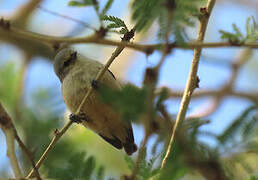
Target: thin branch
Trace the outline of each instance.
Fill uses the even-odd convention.
[[[145,132],[145,135],[143,141],[142,141],[139,149],[137,158],[135,164],[132,174],[129,178],[128,176],[128,179],[133,180],[137,179],[136,178],[137,173],[138,174],[140,164],[143,159],[144,152],[146,151],[146,145],[148,140],[150,136],[151,135]]]
[[[41,178],[37,168],[36,167],[34,160],[33,155],[31,152],[26,146],[20,138],[17,133],[16,131],[15,133],[15,138],[17,141],[20,147],[27,157],[31,163],[34,170],[35,174],[37,180],[41,180]]]
[[[10,160],[11,165],[14,172],[16,178],[21,178],[22,176],[21,170],[19,166],[19,165],[15,152],[14,135],[14,131],[13,133],[12,129],[5,129],[5,130],[3,129],[4,132],[6,137],[7,150],[7,154]]]
[[[166,161],[171,151],[172,144],[173,144],[176,131],[177,128],[180,122],[181,124],[184,119],[185,119],[186,112],[191,98],[191,96],[194,90],[198,85],[198,80],[197,73],[201,52],[201,48],[195,48],[194,51],[194,55],[191,69],[184,92],[179,111],[176,120],[167,149],[164,159],[162,161],[161,168],[163,168],[166,163]],[[203,42],[209,18],[212,10],[215,4],[216,0],[208,0],[208,2],[205,8],[201,8],[200,10],[203,14],[201,18],[200,19],[200,25],[197,38],[198,42]]]
[[[10,161],[14,174],[16,178],[21,178],[23,177],[15,152],[15,145],[14,143],[15,139],[15,135],[14,130],[13,132],[14,127],[9,116],[3,107],[1,103],[0,104],[0,126],[2,129],[6,137],[7,152],[8,158],[9,156]]]
[[[258,95],[257,97],[258,92],[248,92],[250,93],[236,91],[234,90],[230,90],[230,89],[228,90],[223,92],[222,94],[225,96],[233,96],[237,98],[242,98],[251,101],[255,103],[258,103]],[[222,93],[220,92],[224,89],[222,88],[218,90],[200,90],[192,94],[192,98],[194,98],[211,97],[217,96],[217,95]],[[183,92],[178,90],[179,91],[172,90],[167,87],[162,87],[155,92],[156,96],[160,94],[163,88],[167,88],[166,89],[168,92],[168,98],[182,98],[183,94]]]
[[[43,0],[31,0],[27,2],[17,10],[17,13],[16,13],[14,18],[13,19],[16,25],[19,24],[20,27],[24,26],[26,23],[26,22],[36,8]]]
[[[42,155],[36,165],[36,169],[38,169],[46,158],[51,149],[53,149],[53,148],[57,142],[62,136],[70,127],[72,125],[72,121],[68,121],[65,125],[61,130],[60,133],[57,129],[55,132],[55,135],[51,142],[50,143],[47,148]],[[120,46],[116,48],[116,49],[112,54],[112,55],[105,65],[99,72],[95,80],[98,81],[99,81],[112,63],[115,59],[122,51],[124,48],[124,46]],[[79,115],[81,108],[84,104],[93,91],[93,89],[94,88],[90,87],[86,94],[81,102],[81,103],[77,109],[75,114]],[[132,31],[126,33],[122,39],[122,41],[129,41],[134,35],[134,30],[130,30]],[[34,177],[34,169],[30,171],[26,178],[30,178]]]
[[[161,67],[164,63],[167,56],[170,52],[171,48],[169,46],[170,29],[172,20],[174,7],[170,6],[167,6],[167,11],[168,15],[166,21],[167,28],[164,36],[165,42],[165,46],[163,46],[162,56],[161,57],[158,64],[153,68],[147,68],[145,72],[144,82],[144,86],[148,87],[147,88],[147,97],[146,108],[147,110],[145,114],[144,123],[145,131],[145,135],[140,147],[136,161],[132,174],[130,178],[130,179],[135,180],[138,173],[140,164],[143,159],[143,155],[146,150],[146,145],[148,140],[150,136],[153,132],[153,128],[152,125],[154,121],[154,117],[153,115],[155,114],[153,106],[155,97],[155,92]]]
[[[55,12],[52,11],[45,8],[41,6],[38,6],[38,10],[39,9],[47,13],[51,14],[55,16],[61,17],[65,19],[70,20],[74,22],[78,23],[83,26],[92,30],[96,31],[96,29],[90,26],[91,25],[85,22],[71,17]]]
[[[8,33],[15,37],[21,37],[24,39],[36,40],[39,41],[53,45],[54,44],[67,43],[67,44],[90,43],[98,44],[102,45],[119,46],[123,46],[129,48],[149,54],[153,52],[155,50],[163,50],[166,45],[167,47],[166,43],[164,44],[160,43],[154,44],[141,44],[116,41],[107,39],[103,39],[102,37],[96,36],[96,34],[91,35],[84,37],[62,37],[50,36],[41,34],[20,29],[13,26],[11,26],[7,28],[3,26],[3,23],[0,23],[0,28],[6,30],[4,31]],[[183,45],[174,43],[170,43],[168,44],[169,48],[191,49],[200,48],[209,48],[230,47],[241,47],[258,48],[258,43],[255,42],[251,43],[241,43],[239,44],[227,42],[215,42],[205,43],[198,41],[194,41],[192,42],[186,43]],[[8,21],[2,20],[3,21],[7,22]]]
[[[54,147],[57,142],[62,136],[69,128],[72,124],[72,121],[68,121],[65,125],[61,130],[62,131],[55,130],[55,134],[54,138],[53,138],[48,146],[42,155],[39,160],[36,164],[35,168],[32,169],[29,173],[26,178],[33,178],[35,175],[35,169],[39,169],[41,165],[46,158],[50,150]]]
[[[237,55],[236,60],[232,63],[231,67],[232,71],[230,79],[228,83],[227,84],[228,87],[232,89],[233,88],[237,78],[239,74],[240,69],[244,66],[243,65],[247,63],[251,58],[253,53],[252,52],[253,50],[249,48],[245,48],[247,49],[242,50],[240,54]]]
[[[5,110],[4,109],[0,102],[0,121],[1,127],[5,133],[4,129],[10,131],[12,138],[16,139],[20,147],[25,154],[28,158],[31,163],[33,168],[35,169],[36,175],[37,180],[41,180],[38,170],[35,167],[35,163],[33,159],[33,155],[32,154],[22,141],[18,135],[18,134],[13,124],[12,120]],[[16,164],[16,168],[17,170],[17,166]],[[9,152],[8,155],[9,157]],[[8,147],[8,144],[7,145]]]

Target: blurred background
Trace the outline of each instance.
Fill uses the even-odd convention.
[[[28,146],[35,154],[35,159],[38,159],[53,136],[54,129],[61,127],[67,119],[68,113],[62,99],[60,82],[54,73],[52,63],[54,55],[43,43],[20,39],[18,39],[0,30],[0,101],[14,120],[18,133]],[[0,16],[11,20],[11,24],[22,29],[53,36],[84,36],[93,32],[92,28],[98,28],[99,26],[96,14],[92,7],[70,7],[67,0],[52,1],[48,0],[31,2],[27,0],[0,0]],[[219,90],[232,80],[235,92],[251,94],[258,97],[258,53],[257,49],[223,48],[215,49],[204,49],[202,55],[198,73],[200,80],[200,88],[194,92],[213,91]],[[50,168],[66,168],[59,165],[66,161],[61,157],[67,157],[77,162],[81,159],[72,158],[72,154],[81,153],[86,153],[87,161],[96,161],[96,166],[100,171],[103,166],[108,176],[117,177],[130,172],[122,151],[118,151],[102,140],[99,136],[79,125],[74,126],[64,135],[42,167],[42,171],[51,176],[54,172]],[[212,96],[201,96],[191,101],[187,116],[206,118],[211,122],[201,127],[204,131],[217,135],[221,134],[227,127],[249,107],[258,102],[244,96],[224,96],[226,97]],[[206,42],[221,42],[219,30],[232,31],[232,23],[236,24],[245,33],[245,24],[248,17],[253,16],[258,20],[258,0],[218,0],[216,4],[210,19],[205,39]],[[156,65],[160,58],[160,52],[155,52],[149,56],[126,48],[112,65],[110,69],[121,83],[132,83],[139,87],[142,86],[145,69]],[[174,49],[163,64],[157,87],[167,87],[176,92],[183,92],[189,71],[193,54],[193,50]],[[81,53],[88,57],[105,63],[116,47],[88,44],[79,44],[73,46]],[[134,24],[130,19],[130,0],[115,0],[108,14],[122,18],[128,27],[132,28]],[[12,173],[6,151],[5,136],[0,130],[0,177],[9,177]],[[132,42],[149,43],[157,43],[157,26],[155,22],[146,33],[136,34]],[[179,109],[181,98],[173,96],[166,101],[166,106],[173,117],[175,117]],[[143,128],[141,124],[134,124],[133,126],[137,145],[139,146],[143,136]],[[238,62],[243,55],[247,60],[238,70],[234,81],[232,77],[232,63]],[[199,139],[214,148],[218,143],[215,139],[205,136],[200,136]],[[190,39],[196,39],[198,23],[194,27],[185,29]],[[17,151],[25,172],[31,169],[21,152]],[[257,157],[250,155],[251,163],[251,168],[258,168]],[[67,16],[88,23],[89,27],[61,16]],[[147,146],[149,152],[157,137],[153,135],[150,139]],[[107,37],[120,41],[120,35],[115,34]],[[246,177],[246,170],[240,170],[241,177]],[[100,1],[101,7],[107,1]],[[162,144],[156,148],[161,149]]]

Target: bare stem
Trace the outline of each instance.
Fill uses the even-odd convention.
[[[5,110],[2,106],[1,102],[0,104],[0,126],[2,129],[6,137],[7,152],[8,158],[9,156],[10,162],[16,179],[17,178],[22,178],[22,173],[16,156],[15,151],[15,136],[14,127],[9,116]]]
[[[258,48],[258,43],[254,42],[250,43],[246,43],[248,42],[238,44],[227,42],[213,42],[203,43],[203,42],[198,40],[198,41],[189,42],[183,45],[172,43],[166,44],[168,43],[146,44],[130,43],[123,41],[122,42],[101,38],[100,37],[95,35],[95,34],[84,37],[62,37],[50,36],[37,33],[24,30],[21,29],[13,26],[11,26],[7,28],[0,24],[0,28],[6,32],[13,37],[32,40],[40,41],[51,45],[56,44],[65,43],[70,44],[87,43],[91,43],[104,45],[117,46],[121,46],[129,48],[149,54],[151,53],[155,50],[162,50],[168,45],[169,48],[193,49],[198,48],[208,48],[231,47],[241,47]]]
[[[173,127],[173,129],[167,150],[164,158],[162,161],[161,168],[163,168],[166,163],[166,161],[171,151],[172,144],[173,144],[176,131],[177,128],[180,122],[181,123],[185,118],[186,113],[191,97],[191,96],[194,90],[197,86],[197,73],[201,52],[201,48],[199,47],[194,49],[194,55],[190,72],[184,92],[179,111],[175,124]],[[200,25],[197,38],[198,42],[203,42],[203,41],[207,26],[210,15],[216,1],[217,0],[208,0],[206,7],[201,9],[201,12],[204,11],[202,16],[200,20]]]
[[[15,152],[14,139],[14,131],[13,133],[12,129],[8,129],[4,130],[4,131],[6,138],[7,150],[7,154],[10,160],[11,165],[14,172],[16,178],[21,178],[22,176],[22,175],[18,162]]]
[[[56,129],[54,138],[53,138],[48,146],[36,164],[35,168],[33,168],[27,176],[26,178],[31,178],[35,176],[35,169],[39,169],[39,168],[43,162],[46,158],[51,149],[54,147],[57,142],[62,136],[69,128],[72,124],[72,121],[68,121],[65,125],[61,130],[62,131],[59,131]]]

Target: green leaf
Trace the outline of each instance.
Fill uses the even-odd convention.
[[[157,108],[167,99],[169,94],[167,93],[169,93],[167,89],[166,88],[162,88],[162,89],[159,96],[158,97],[157,103],[156,104],[156,108]]]
[[[112,5],[114,1],[115,0],[108,0],[108,2],[106,3],[104,8],[102,9],[101,16],[104,16],[110,8]]]
[[[249,177],[251,178],[245,179],[246,180],[258,180],[258,177],[254,176]]]
[[[197,18],[200,14],[199,9],[199,4],[203,0],[188,1],[190,0],[173,0],[169,1],[165,0],[134,0],[132,4],[132,20],[136,23],[135,27],[136,31],[141,32],[146,32],[153,23],[157,21],[159,24],[159,30],[158,37],[163,40],[166,36],[166,32],[172,32],[171,36],[173,36],[177,43],[181,43],[185,41],[184,36],[182,33],[184,28],[188,26],[193,26],[194,22],[193,20]],[[170,6],[166,5],[170,2]],[[169,15],[172,18],[168,18]]]
[[[234,33],[228,32],[222,30],[218,31],[221,33],[221,39],[225,39],[230,42],[235,43],[251,42],[255,42],[258,41],[258,26],[253,16],[251,17],[249,17],[246,21],[245,29],[246,31],[246,35],[243,35],[239,29],[235,24],[231,25],[233,26]]]
[[[127,30],[128,32],[128,29],[124,22],[124,21],[119,18],[114,16],[109,16],[105,15],[102,17],[100,18],[104,21],[108,21],[113,23],[111,25],[110,23],[107,27],[108,29],[117,28],[121,28],[121,27]]]
[[[235,31],[236,36],[238,36],[240,38],[244,38],[244,36],[239,29],[234,23],[232,26],[234,31]]]
[[[246,41],[249,42],[257,42],[258,40],[258,25],[255,20],[253,16],[251,17],[249,17],[246,22]]]
[[[91,156],[86,160],[82,174],[82,177],[86,179],[90,179],[91,175],[92,175],[94,170],[96,167],[96,161],[94,157],[92,156]]]
[[[245,124],[242,131],[243,131],[242,133],[243,139],[247,139],[252,134],[254,129],[257,128],[258,128],[257,126],[258,124],[258,117],[253,117],[252,120]]]
[[[145,112],[145,107],[146,97],[147,91],[143,88],[141,89],[131,84],[127,84],[120,90],[114,90],[103,85],[100,89],[100,97],[102,101],[109,104],[117,111],[121,113],[123,119],[128,121],[137,120],[142,113]]]
[[[120,34],[124,34],[128,31],[127,30],[126,28],[122,28],[119,32]]]
[[[221,30],[218,32],[221,33],[221,39],[224,39],[230,42],[235,43],[239,43],[242,41],[238,38],[241,38],[236,34],[232,33]]]
[[[87,6],[91,6],[94,5],[92,0],[83,0],[83,2],[77,1],[69,1],[68,6],[83,7]]]
[[[104,166],[100,166],[97,171],[97,180],[103,180],[104,178],[105,169]]]
[[[115,23],[110,23],[112,24],[107,25],[107,29],[118,28],[122,27],[120,25]]]
[[[218,139],[221,143],[225,143],[229,141],[228,140],[232,139],[237,132],[241,129],[244,124],[248,119],[249,118],[247,118],[250,113],[258,108],[257,104],[246,109],[238,118],[234,120],[228,128],[219,136],[218,135]]]
[[[125,154],[124,158],[127,164],[128,168],[132,171],[133,171],[135,164],[132,158],[126,155]]]
[[[19,98],[19,87],[20,81],[22,77],[19,69],[18,71],[17,68],[16,64],[12,62],[9,62],[2,65],[1,64],[0,73],[0,100],[4,103],[9,107],[11,108],[14,107],[17,102]]]

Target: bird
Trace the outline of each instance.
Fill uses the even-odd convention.
[[[121,149],[123,148],[127,155],[131,155],[137,151],[137,146],[134,141],[134,136],[131,122],[123,120],[120,114],[108,104],[104,103],[99,97],[100,95],[97,90],[98,84],[104,85],[115,90],[121,90],[121,85],[120,85],[111,71],[107,70],[104,74],[100,82],[95,81],[98,72],[103,68],[103,64],[95,60],[90,59],[77,52],[77,51],[71,48],[65,48],[56,53],[54,60],[54,70],[62,85],[62,93],[63,99],[72,116],[75,116],[76,111],[90,87],[93,86],[94,90],[85,102],[81,108],[78,116],[82,125],[98,134],[102,138],[117,149]]]

